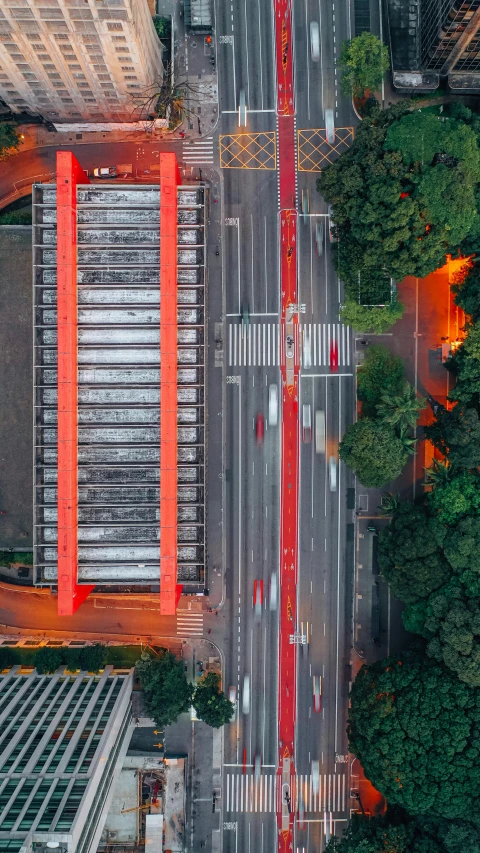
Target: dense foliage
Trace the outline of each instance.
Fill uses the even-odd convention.
[[[353,815],[352,819],[340,838],[335,837],[326,845],[325,853],[468,853],[480,853],[480,831],[475,825],[466,821],[448,821],[437,818],[419,817],[411,817],[404,810],[397,807],[388,809],[386,815],[372,818],[360,815]]]
[[[339,455],[352,470],[365,487],[380,487],[399,476],[406,461],[408,454],[401,441],[390,426],[381,421],[368,418],[364,418],[348,426],[339,447]]]
[[[17,151],[20,145],[21,140],[14,123],[10,122],[0,122],[0,160],[4,160]]]
[[[390,658],[361,668],[352,687],[348,731],[351,751],[359,758],[367,776],[391,804],[403,807],[412,815],[426,815],[468,819],[477,812],[480,802],[480,691],[461,682],[444,667],[421,656],[405,654],[399,658]]]
[[[217,728],[230,721],[234,712],[234,707],[220,687],[221,681],[220,676],[213,672],[209,672],[202,679],[196,687],[193,698],[193,705],[197,714],[198,718],[204,721],[212,727]]]
[[[451,118],[418,111],[411,112],[407,101],[383,111],[375,106],[357,128],[356,137],[350,148],[322,173],[317,185],[324,198],[333,205],[333,217],[340,248],[335,256],[339,272],[346,285],[348,298],[358,299],[359,282],[377,277],[380,272],[398,281],[408,275],[424,276],[443,264],[448,253],[455,255],[465,239],[479,231],[477,188],[480,178],[480,155],[475,128],[461,117]]]
[[[142,660],[137,663],[136,672],[144,690],[145,704],[149,714],[154,720],[157,727],[162,728],[175,722],[180,714],[189,710],[191,704],[193,688],[187,681],[183,662],[177,659],[168,649],[160,648],[157,656],[151,656],[147,653],[142,654]]]
[[[369,347],[365,354],[364,362],[357,370],[357,395],[362,404],[362,413],[368,417],[374,417],[377,413],[377,406],[380,402],[383,394],[395,395],[399,389],[404,377],[404,367],[402,359],[392,353],[384,345],[374,345]]]
[[[367,91],[375,91],[379,89],[385,74],[390,67],[388,47],[376,36],[372,32],[365,31],[358,36],[343,43],[340,54],[339,67],[342,75],[341,84],[342,91],[346,95],[360,96]]]

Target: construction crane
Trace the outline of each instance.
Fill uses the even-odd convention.
[[[150,808],[153,803],[152,802],[148,802],[147,804],[139,806],[121,810],[121,814],[123,814],[131,812],[144,810]]]

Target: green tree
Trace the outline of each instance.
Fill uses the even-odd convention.
[[[425,408],[426,402],[423,398],[418,398],[414,389],[407,380],[404,380],[399,390],[393,394],[387,390],[382,391],[381,400],[377,407],[377,416],[400,431],[406,429],[415,427],[421,411]]]
[[[480,514],[480,478],[477,472],[461,471],[449,477],[448,482],[435,484],[434,488],[427,496],[430,512],[436,515],[438,519],[446,524],[453,524],[462,517],[474,514]]]
[[[10,122],[0,122],[0,160],[4,160],[17,151],[21,143],[21,139],[17,132],[15,123]]]
[[[370,346],[366,352],[364,362],[357,370],[357,392],[358,398],[362,403],[362,415],[375,418],[377,405],[380,401],[382,393],[386,392],[392,395],[396,394],[400,387],[404,376],[404,368],[402,358],[390,352],[388,348],[380,344]]]
[[[447,527],[444,540],[444,551],[445,557],[470,597],[478,599],[480,604],[480,516],[468,516],[459,520],[454,527]]]
[[[380,487],[399,476],[406,461],[408,455],[399,439],[389,425],[368,418],[364,418],[348,426],[339,447],[340,456],[351,469],[365,487]]]
[[[193,693],[192,685],[187,682],[183,663],[179,660],[167,649],[159,648],[158,656],[152,657],[147,652],[141,660],[136,663],[136,673],[143,687],[146,708],[158,727],[162,728],[175,722],[180,714],[189,710]]]
[[[443,666],[422,656],[404,654],[400,657],[383,660],[360,670],[352,687],[348,729],[350,749],[358,758],[368,778],[391,804],[403,807],[412,815],[425,815],[454,819],[467,819],[476,814],[480,801],[480,691],[460,681]]]
[[[198,717],[214,728],[218,728],[230,721],[234,712],[234,707],[225,694],[220,688],[221,681],[220,676],[212,672],[208,672],[202,679],[197,686],[194,693],[192,703],[196,711]]]
[[[426,473],[426,478],[429,484],[433,484],[435,486],[442,486],[447,484],[453,476],[453,468],[449,465],[447,461],[443,462],[434,458],[431,468],[425,469]]]
[[[358,127],[355,140],[348,150],[323,172],[316,186],[331,205],[340,249],[333,259],[347,289],[347,296],[353,300],[358,293],[358,276],[366,277],[381,270],[397,281],[408,275],[424,276],[444,264],[447,253],[455,255],[461,243],[479,224],[476,189],[480,179],[480,155],[474,130],[462,122],[447,118],[443,120],[424,112],[404,113],[409,108],[403,104],[382,112],[375,109]]]
[[[438,411],[435,421],[424,429],[426,437],[448,458],[449,465],[453,468],[474,469],[480,467],[480,421],[477,409],[459,403],[449,410],[443,408]]]
[[[325,848],[325,853],[467,853],[480,853],[480,837],[478,827],[465,821],[447,821],[439,818],[431,819],[427,817],[413,817],[397,807],[388,809],[386,815],[371,817],[354,814],[350,822],[344,831],[341,838],[333,837]]]
[[[13,650],[8,647],[2,646],[0,648],[0,671],[1,671],[14,665],[18,662],[15,654]]]
[[[452,285],[451,289],[455,297],[454,302],[463,309],[474,323],[480,318],[480,269],[478,262],[469,265],[467,274],[460,275],[459,280]],[[480,203],[477,208],[480,208]]]
[[[78,668],[90,672],[97,672],[105,667],[107,652],[106,645],[96,644],[78,649]]]
[[[414,455],[416,451],[417,438],[413,436],[410,432],[406,427],[402,425],[398,431],[398,437],[405,451],[410,455]]]
[[[357,300],[347,297],[340,309],[340,316],[344,324],[350,326],[360,333],[368,333],[381,334],[388,330],[393,325],[403,316],[404,307],[400,302],[395,301],[390,305],[383,307],[368,307],[360,305]]]
[[[340,54],[339,67],[342,74],[341,86],[343,94],[348,95],[360,96],[367,90],[374,92],[380,88],[384,77],[390,66],[388,49],[379,38],[370,32],[366,31],[360,35],[343,43]]]
[[[451,575],[451,569],[443,553],[443,544],[446,534],[446,528],[436,519],[429,516],[427,507],[406,502],[400,504],[388,526],[380,532],[378,543],[378,560],[381,573],[390,586],[393,595],[406,603],[413,603],[426,598],[435,590],[447,583]]]
[[[36,652],[34,661],[37,672],[44,674],[54,673],[64,662],[64,656],[61,650],[57,648],[42,647]]]
[[[449,395],[449,399],[469,406],[474,406],[480,411],[480,323],[469,327],[467,336],[463,342],[446,362],[446,367],[452,371],[456,377],[456,382],[455,386]]]

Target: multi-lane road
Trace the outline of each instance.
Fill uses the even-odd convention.
[[[223,249],[226,467],[225,512],[228,617],[231,630],[225,653],[226,681],[237,690],[236,716],[225,732],[223,808],[223,850],[228,851],[275,851],[281,841],[277,819],[283,796],[278,770],[279,601],[270,601],[271,576],[280,570],[282,411],[277,426],[268,425],[268,386],[276,383],[282,400],[281,366],[286,362],[282,326],[279,166],[274,5],[256,0],[216,3],[216,33],[219,86],[221,148],[240,132],[253,153],[246,169],[222,168]],[[351,567],[346,540],[351,538],[353,514],[347,507],[347,488],[353,485],[342,463],[338,463],[336,491],[330,489],[327,460],[338,457],[338,443],[354,413],[353,347],[350,330],[339,322],[340,285],[332,266],[332,252],[340,249],[329,241],[327,206],[316,190],[317,166],[336,154],[321,142],[325,108],[334,110],[337,129],[353,127],[353,108],[340,94],[336,63],[342,42],[351,36],[351,4],[334,0],[292,0],[292,43],[287,48],[293,61],[296,159],[296,202],[309,216],[298,216],[296,232],[297,281],[299,313],[295,336],[301,362],[298,394],[299,438],[298,565],[297,606],[291,617],[292,633],[308,636],[308,643],[297,648],[296,713],[294,762],[296,775],[290,792],[291,808],[295,812],[294,849],[320,853],[325,844],[325,818],[339,829],[350,809],[346,733],[348,666],[350,646]],[[326,453],[316,453],[314,441],[302,442],[302,405],[310,405],[314,431],[314,412],[325,412]],[[252,137],[259,132],[275,138],[277,160],[265,159],[268,168],[258,169]],[[320,58],[312,62],[309,33],[311,20],[320,23]],[[261,615],[254,613],[254,581],[262,581],[264,593]],[[313,677],[322,677],[322,708],[314,712]],[[247,127],[237,127],[241,89],[245,92]],[[265,416],[264,444],[256,442],[255,423],[259,412]],[[330,369],[330,345],[337,342],[339,359],[338,370]],[[243,710],[245,675],[251,683],[247,714]],[[316,232],[323,233],[323,253],[317,255]],[[305,333],[310,341],[310,365],[305,360]],[[318,783],[312,779],[312,762],[319,762]],[[349,129],[336,136],[348,139]],[[248,308],[249,323],[241,322]]]

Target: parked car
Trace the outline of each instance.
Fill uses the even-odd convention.
[[[97,178],[105,178],[105,179],[117,177],[118,173],[116,166],[111,166],[107,167],[98,167],[93,169],[93,176]]]

